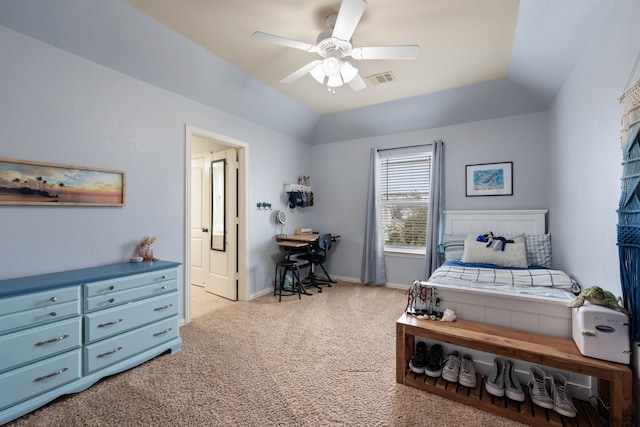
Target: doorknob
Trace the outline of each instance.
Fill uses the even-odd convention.
[[[202,228],[202,232],[208,233],[207,232],[209,231],[208,228]]]

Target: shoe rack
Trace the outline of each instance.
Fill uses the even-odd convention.
[[[632,426],[632,373],[627,365],[582,356],[573,340],[536,334],[480,323],[458,319],[454,322],[443,322],[416,318],[404,313],[396,323],[396,382],[426,391],[533,426],[547,426],[551,425],[604,427],[608,424],[602,421],[600,415],[609,419],[608,426]],[[486,352],[495,355],[530,362],[539,365],[583,374],[598,378],[600,399],[608,404],[608,412],[603,408],[596,409],[588,402],[573,400],[577,410],[576,418],[564,417],[549,409],[542,408],[532,403],[526,388],[524,402],[517,402],[504,397],[494,397],[484,390],[486,378],[477,374],[477,387],[469,388],[438,378],[432,378],[422,374],[417,374],[408,369],[408,363],[413,354],[415,336]]]

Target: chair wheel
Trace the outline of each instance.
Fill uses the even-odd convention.
[[[318,290],[317,294],[318,293],[322,293],[322,289]]]

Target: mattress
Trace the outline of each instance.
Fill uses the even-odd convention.
[[[575,281],[563,271],[538,267],[532,268],[502,268],[486,264],[465,263],[460,261],[447,261],[433,273],[427,283],[432,286],[449,285],[473,289],[479,289],[514,295],[529,295],[557,299],[561,301],[571,301],[575,296],[574,292],[579,292],[579,287]]]

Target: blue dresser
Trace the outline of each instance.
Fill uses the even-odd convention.
[[[62,395],[82,391],[102,378],[131,368],[167,351],[174,352],[180,350],[182,343],[178,333],[178,263],[162,261],[125,263],[5,280],[0,280],[0,425],[26,414]]]

